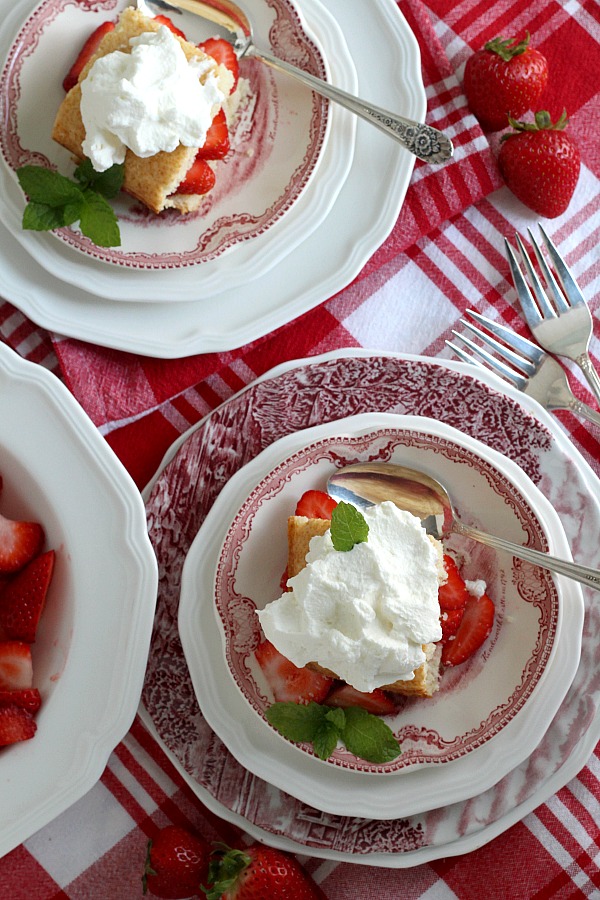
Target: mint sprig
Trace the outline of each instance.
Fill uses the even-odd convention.
[[[350,503],[340,501],[332,512],[330,532],[334,549],[341,551],[350,551],[355,544],[367,541],[369,531],[369,527],[362,513]]]
[[[118,220],[109,202],[120,192],[123,183],[124,169],[122,164],[113,166],[105,172],[99,173],[94,170],[90,161],[86,159],[74,171],[75,181],[53,170],[38,165],[26,165],[19,168],[16,173],[21,187],[29,200],[23,214],[22,227],[27,230],[46,231],[71,225],[78,221],[83,234],[100,247],[120,246],[121,242]]]
[[[329,759],[339,741],[354,755],[367,761],[380,764],[392,761],[401,753],[401,747],[388,725],[379,717],[370,713],[361,707],[338,708],[312,702],[306,705],[290,702],[275,702],[265,712],[266,718],[283,736],[294,742],[312,743],[316,756],[324,760]]]

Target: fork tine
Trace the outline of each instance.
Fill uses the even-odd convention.
[[[504,344],[491,335],[482,330],[468,321],[463,319],[461,323],[469,332],[478,338],[488,347],[492,348],[499,356],[524,374],[530,376],[535,372],[535,366],[532,361],[515,352],[513,348]]]
[[[552,261],[563,289],[571,305],[572,306],[587,305],[584,297],[578,285],[566,264],[550,238],[545,231],[543,227],[539,225],[548,253]]]
[[[492,320],[473,310],[467,309],[467,314],[492,334],[522,357],[532,363],[536,367],[545,354],[543,350],[536,344],[521,336],[506,326]],[[473,328],[466,320],[462,320],[468,327]]]
[[[540,313],[543,320],[556,318],[557,314],[555,309],[549,301],[545,291],[532,265],[524,245],[519,235],[515,233],[515,237],[522,261],[538,305],[537,310],[531,298],[533,309],[537,314],[537,321],[540,321]],[[517,289],[525,317],[530,325],[532,321],[530,317],[533,311],[525,308],[524,300],[518,288]],[[531,294],[529,291],[527,303],[529,305]]]
[[[552,271],[548,265],[544,256],[530,229],[528,227],[529,238],[546,284],[546,289],[551,296],[551,298],[559,315],[568,311],[570,307],[563,292],[560,288]]]
[[[490,370],[502,377],[519,390],[524,390],[528,379],[523,375],[521,375],[501,361],[495,358],[484,349],[476,344],[468,338],[452,329],[452,333],[469,348],[473,356],[469,355],[463,349],[452,342],[446,340],[446,343],[460,359],[468,363],[473,364],[485,370]],[[462,319],[462,324],[466,324]]]
[[[505,248],[514,284],[523,312],[528,323],[532,328],[543,320],[538,308],[534,301],[510,243],[505,239]]]

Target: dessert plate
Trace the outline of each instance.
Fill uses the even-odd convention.
[[[154,616],[158,578],[156,560],[147,535],[143,504],[135,484],[69,391],[55,376],[39,365],[27,362],[0,342],[0,475],[3,481],[2,512],[12,518],[31,518],[45,526],[47,546],[57,551],[53,579],[32,653],[35,685],[40,691],[43,703],[36,719],[38,728],[34,738],[0,751],[0,857],[9,852],[90,790],[103,772],[111,752],[129,730],[139,701]]]
[[[359,413],[376,411],[428,416],[457,428],[516,462],[554,505],[579,562],[598,567],[600,555],[596,537],[600,528],[599,482],[552,417],[531,399],[508,387],[496,377],[460,363],[349,349],[280,366],[219,407],[175,443],[145,494],[151,538],[159,558],[161,573],[158,608],[141,708],[143,718],[195,792],[212,810],[272,845],[321,857],[389,867],[407,867],[474,850],[508,828],[566,784],[585,765],[600,735],[600,688],[597,681],[598,651],[595,636],[600,628],[600,613],[594,593],[585,589],[586,612],[582,653],[576,677],[543,739],[530,756],[493,787],[470,800],[412,816],[386,820],[335,816],[319,811],[247,772],[225,747],[199,712],[176,626],[181,572],[186,553],[213,502],[231,476],[272,442],[299,429]]]
[[[99,9],[66,0],[45,0],[26,16],[29,0],[23,0],[0,30],[0,49],[6,56],[0,91],[5,126],[0,143],[5,166],[1,166],[3,219],[21,245],[51,274],[105,298],[163,302],[172,296],[174,275],[177,279],[177,300],[194,300],[223,289],[224,275],[232,288],[266,272],[318,227],[335,201],[349,170],[353,154],[355,125],[344,111],[330,111],[312,92],[276,78],[269,69],[250,59],[242,63],[242,99],[232,134],[232,152],[219,166],[217,184],[198,213],[183,217],[172,210],[156,217],[131,198],[113,201],[120,220],[122,247],[100,248],[71,227],[48,233],[24,231],[20,224],[25,201],[14,172],[21,164],[48,162],[69,177],[74,170],[70,154],[51,140],[52,123],[64,94],[61,83],[67,64],[64,47],[78,48],[96,26],[110,18],[115,19],[127,0],[115,0]],[[337,23],[316,0],[308,0],[317,31],[324,36],[324,47],[289,0],[278,0],[269,6],[264,0],[252,0],[259,30],[269,36],[281,54],[349,90],[356,89],[356,72]],[[320,190],[311,190],[304,204],[294,209],[318,171]],[[281,227],[293,211],[290,231]],[[7,49],[18,20],[19,32]],[[41,107],[40,90],[45,92]]]
[[[244,285],[243,291],[230,288],[224,272],[222,293],[200,300],[177,303],[179,271],[171,278],[162,303],[127,302],[127,292],[115,287],[116,301],[103,299],[49,275],[6,230],[0,243],[4,296],[37,323],[55,332],[106,346],[163,358],[175,358],[198,353],[226,350],[247,343],[303,313],[347,285],[389,233],[399,215],[415,160],[393,141],[365,123],[357,123],[355,151],[348,176],[328,215],[317,229],[277,265],[260,277]],[[383,0],[372,7],[366,21],[361,6],[341,0],[330,0],[328,7],[341,28],[358,73],[358,91],[415,118],[424,116],[426,107],[417,42],[393,0]],[[303,0],[301,9],[309,25],[310,2]],[[303,196],[286,217],[288,225],[298,206],[307,201]],[[285,233],[294,240],[284,221]],[[318,177],[311,188],[319,185]]]
[[[280,582],[287,560],[287,520],[305,489],[324,489],[328,478],[339,466],[375,459],[416,466],[440,479],[452,494],[462,521],[568,558],[569,550],[562,526],[551,505],[515,464],[458,431],[424,417],[366,414],[299,431],[273,443],[234,475],[219,494],[191,546],[183,568],[179,609],[180,637],[199,705],[208,723],[245,768],[310,805],[336,815],[387,818],[413,814],[480,794],[529,756],[542,737],[566,693],[577,669],[584,607],[579,587],[505,555],[453,536],[447,544],[464,560],[461,570],[468,580],[483,579],[496,605],[495,626],[483,649],[466,664],[443,673],[439,691],[429,700],[408,700],[387,721],[403,747],[400,757],[381,766],[361,760],[339,747],[326,762],[315,757],[310,746],[286,741],[268,723],[263,714],[274,698],[253,655],[263,636],[256,611],[281,595]]]

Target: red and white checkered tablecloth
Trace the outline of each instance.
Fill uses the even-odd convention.
[[[491,4],[470,0],[397,0],[419,41],[430,122],[452,131],[457,150],[454,161],[439,169],[417,163],[402,212],[390,235],[350,285],[299,318],[239,349],[172,360],[150,359],[45,332],[8,302],[0,303],[0,336],[21,355],[58,373],[142,489],[174,439],[212,409],[279,363],[349,346],[451,358],[445,343],[465,309],[474,308],[526,334],[503,252],[503,239],[537,221],[503,186],[495,162],[499,136],[484,135],[467,108],[460,84],[467,55],[493,36],[528,31],[549,62],[551,78],[543,104],[555,117],[565,107],[582,156],[581,177],[566,214],[548,224],[556,244],[575,270],[598,327],[600,307],[600,11],[597,0],[504,0]],[[191,790],[138,719],[124,740],[116,747],[99,782],[85,797],[0,861],[0,899],[49,900],[56,898],[134,898],[141,894],[140,879],[147,837],[159,825],[174,822],[191,825],[209,838],[232,839],[239,830],[209,811]],[[503,834],[471,853],[400,870],[302,856],[302,861],[327,900],[354,898],[547,898],[600,897],[600,748],[596,748],[586,767],[566,787]],[[555,415],[596,475],[600,475],[600,430],[569,413]],[[568,368],[575,395],[594,406],[592,395],[576,369]],[[600,330],[597,326],[590,355],[600,365]]]

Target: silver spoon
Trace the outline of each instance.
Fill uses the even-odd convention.
[[[453,145],[448,137],[433,127],[406,118],[364,101],[276,57],[267,50],[257,48],[253,42],[252,26],[245,12],[231,0],[214,0],[214,4],[208,0],[158,0],[139,0],[138,5],[142,9],[144,5],[168,15],[179,14],[185,10],[219,27],[219,35],[232,44],[238,57],[253,57],[260,60],[277,71],[292,76],[319,94],[339,104],[374,125],[388,135],[394,138],[413,154],[428,163],[441,163],[452,157]]]
[[[411,512],[422,519],[426,532],[440,540],[451,533],[459,534],[495,549],[507,551],[516,557],[532,564],[568,577],[596,590],[600,590],[600,571],[557,558],[537,550],[512,543],[504,539],[487,534],[463,523],[457,518],[451,499],[445,488],[432,477],[422,472],[391,463],[358,463],[341,469],[330,477],[327,484],[327,491],[335,500],[351,502],[358,507],[365,507],[388,500],[392,501],[400,508]]]

